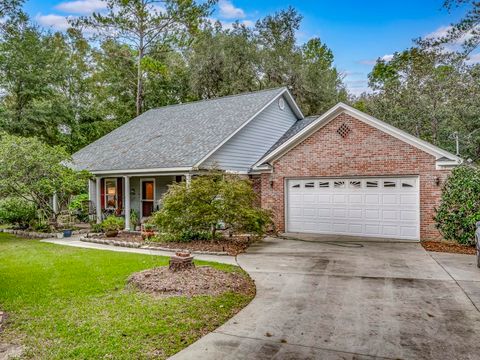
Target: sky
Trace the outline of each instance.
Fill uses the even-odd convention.
[[[466,8],[455,8],[449,12],[442,8],[443,0],[407,0],[397,1],[373,0],[369,1],[347,0],[288,1],[278,0],[257,1],[249,0],[219,0],[211,18],[219,20],[226,26],[237,20],[251,26],[260,18],[291,6],[297,9],[303,17],[302,25],[297,35],[298,43],[302,44],[312,37],[319,37],[333,52],[337,69],[343,74],[345,83],[350,92],[357,95],[368,90],[368,76],[377,58],[389,59],[394,52],[406,49],[413,44],[412,39],[444,33],[448,26],[461,18]],[[39,25],[55,30],[65,30],[67,26],[66,17],[75,17],[104,9],[104,2],[100,0],[28,0],[24,8]],[[480,52],[472,56],[473,60],[480,62]]]

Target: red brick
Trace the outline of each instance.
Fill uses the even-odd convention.
[[[341,114],[275,161],[273,163],[273,174],[261,174],[261,184],[257,184],[258,178],[252,178],[256,191],[260,194],[262,207],[270,209],[274,212],[275,225],[278,231],[285,231],[284,206],[284,184],[286,178],[319,177],[329,177],[413,175],[419,176],[420,182],[420,239],[435,239],[440,237],[433,218],[441,196],[441,186],[436,185],[436,177],[440,178],[442,184],[450,172],[449,170],[435,170],[435,157],[371,126],[347,114]],[[344,138],[338,134],[337,130],[344,122],[352,131]]]

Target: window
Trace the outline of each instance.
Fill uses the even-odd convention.
[[[328,181],[320,181],[319,184],[319,188],[328,188],[330,184],[330,182]]]
[[[384,188],[391,188],[396,187],[396,182],[394,181],[384,181],[383,184]]]
[[[413,188],[415,185],[415,180],[413,179],[405,179],[401,181],[401,184],[402,188]]]
[[[377,188],[378,186],[378,181],[374,180],[370,180],[372,181],[366,181],[366,187],[369,188]]]
[[[300,184],[297,183],[297,184],[292,185],[292,188],[300,188]]]
[[[334,188],[345,188],[345,181],[334,181]]]
[[[349,183],[351,188],[361,188],[361,181],[350,181]]]
[[[116,209],[117,207],[117,179],[115,178],[106,178],[105,181],[105,208]]]
[[[314,188],[314,182],[307,182],[309,183],[305,183],[304,187],[307,188]]]

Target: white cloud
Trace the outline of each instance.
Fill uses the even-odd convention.
[[[77,0],[75,1],[68,1],[58,4],[55,8],[64,12],[79,14],[89,14],[96,11],[106,9],[106,3],[101,0]]]
[[[68,20],[74,18],[70,16],[67,17],[54,14],[50,14],[46,15],[38,14],[35,18],[37,22],[41,25],[45,27],[49,27],[55,30],[59,31],[63,31],[67,30],[70,26],[68,22]]]
[[[465,62],[468,64],[476,64],[480,63],[480,53],[476,53],[469,56],[469,59]]]
[[[220,0],[218,4],[219,4],[220,16],[226,19],[244,18],[246,16],[244,10],[240,8],[234,6],[232,2],[228,0]]]
[[[392,54],[387,54],[383,56],[382,55],[381,59],[387,62],[391,61],[393,59],[394,55]]]
[[[377,61],[377,59],[366,59],[358,61],[358,63],[365,65],[375,65]],[[388,62],[393,59],[394,54],[386,54],[379,58],[386,62]]]

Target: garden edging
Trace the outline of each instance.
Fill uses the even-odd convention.
[[[0,229],[0,233],[6,233],[14,235],[25,238],[34,239],[39,239],[56,238],[58,233],[45,233],[30,231],[23,230],[5,229]],[[76,230],[71,233],[74,235],[78,235],[86,232],[84,231],[86,230]]]
[[[92,237],[82,236],[79,241],[86,242],[95,243],[108,245],[115,246],[144,249],[149,250],[154,250],[165,251],[169,252],[174,253],[181,251],[185,251],[185,249],[175,249],[164,247],[159,246],[143,245],[137,242],[129,241],[122,241],[111,239],[105,239]],[[189,251],[193,254],[204,255],[211,255],[228,256],[230,255],[226,252],[204,251],[193,250]]]

